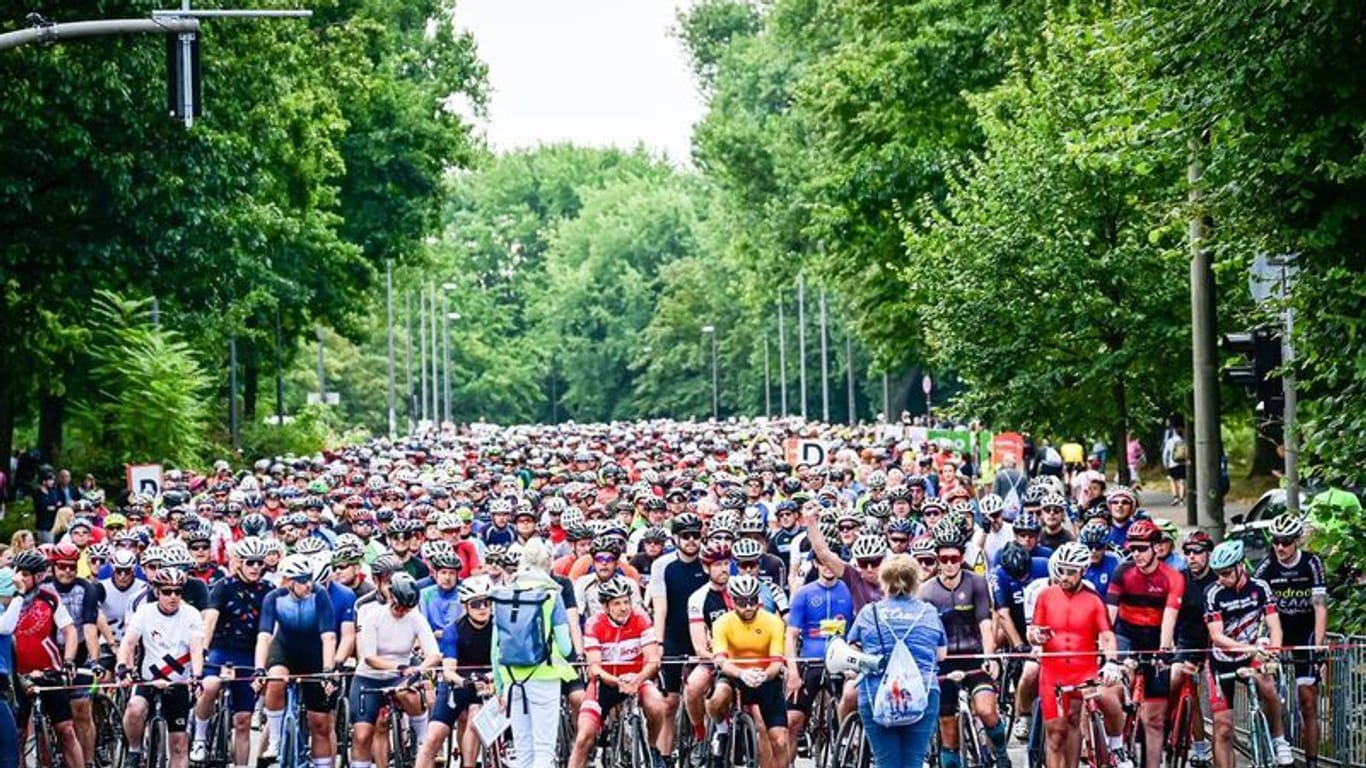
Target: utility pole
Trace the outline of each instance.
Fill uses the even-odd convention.
[[[784,303],[781,299],[777,302],[778,318],[778,331],[780,394],[780,404],[781,416],[785,418],[789,415],[786,370],[785,324],[784,317]]]
[[[889,375],[885,370],[882,374],[882,396],[883,406],[882,410],[883,414],[883,424],[891,422],[889,410],[890,406],[889,396],[890,394]]]
[[[239,424],[237,392],[238,388],[237,375],[237,348],[235,336],[229,336],[229,421],[230,443],[232,451],[236,454],[240,449],[240,428]]]
[[[325,405],[327,400],[326,396],[327,392],[324,359],[324,345],[325,333],[323,327],[319,326],[316,329],[316,335],[318,346],[317,378],[318,382],[319,398],[319,403]]]
[[[442,301],[442,336],[441,340],[442,352],[442,370],[443,419],[446,423],[451,421],[451,384],[450,377],[449,330],[450,315],[449,306],[449,291],[453,288],[453,284],[444,284],[441,297]]]
[[[276,422],[277,426],[284,424],[284,388],[283,365],[283,340],[281,310],[277,304],[275,311],[275,348],[276,366],[275,377],[276,409]]]
[[[822,404],[822,421],[827,424],[830,422],[829,403],[828,341],[827,326],[827,311],[826,294],[823,288],[819,296],[820,349],[821,355],[821,382]]]
[[[424,289],[419,288],[419,376],[420,404],[418,411],[418,421],[424,421],[428,419],[427,354],[427,343],[426,339],[427,327],[427,297]]]
[[[763,338],[764,362],[765,418],[771,417],[771,399],[770,362],[769,339],[766,333]]]
[[[392,259],[386,259],[386,319],[387,341],[387,394],[388,416],[388,435],[391,440],[396,436],[397,423],[396,404],[394,311],[393,302],[393,268]]]
[[[1189,199],[1195,209],[1188,225],[1188,239],[1191,251],[1190,274],[1194,410],[1195,484],[1197,525],[1218,541],[1224,538],[1224,522],[1222,500],[1218,487],[1220,460],[1222,455],[1217,350],[1217,325],[1215,299],[1215,281],[1209,253],[1205,245],[1209,222],[1199,206],[1202,196],[1198,186],[1204,171],[1199,155],[1204,142],[1193,143],[1188,171]],[[1117,446],[1122,463],[1124,448]]]
[[[799,273],[798,282],[798,324],[799,358],[799,381],[800,411],[802,420],[806,421],[808,416],[807,403],[806,364],[806,333],[804,305],[805,286],[804,274]]]
[[[405,342],[405,379],[406,385],[405,412],[407,416],[407,433],[411,434],[415,428],[415,392],[413,380],[413,316],[411,303],[412,295],[411,291],[405,291],[405,323],[406,327]]]
[[[846,357],[848,402],[848,423],[852,426],[858,424],[855,389],[854,362],[852,340],[852,334],[846,334]]]
[[[437,286],[433,282],[430,286],[431,295],[430,302],[431,311],[430,320],[430,332],[431,388],[431,411],[433,420],[439,428],[441,420],[440,400],[439,353],[438,348]]]

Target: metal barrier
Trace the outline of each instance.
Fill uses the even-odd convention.
[[[1329,634],[1328,641],[1332,648],[1327,655],[1324,674],[1318,687],[1319,721],[1321,730],[1320,762],[1327,765],[1366,766],[1366,637]],[[1301,760],[1304,754],[1298,749],[1301,728],[1298,697],[1293,670],[1288,667],[1279,680],[1287,737]],[[1234,704],[1238,712],[1244,711],[1245,688],[1238,686]],[[1239,737],[1246,736],[1239,723]]]

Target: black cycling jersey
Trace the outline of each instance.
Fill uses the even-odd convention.
[[[1178,648],[1187,649],[1199,649],[1208,648],[1210,643],[1208,628],[1205,619],[1207,592],[1216,585],[1217,578],[1213,570],[1207,568],[1202,577],[1196,577],[1188,571],[1181,572],[1186,583],[1176,625],[1176,640]]]
[[[474,673],[488,673],[492,667],[490,662],[493,621],[486,622],[483,627],[474,627],[467,614],[457,622],[457,657],[462,677]]]
[[[918,597],[938,609],[948,640],[948,654],[979,654],[984,652],[980,623],[990,618],[990,596],[986,579],[973,572],[964,571],[958,584],[952,589],[946,587],[938,576],[922,586]]]
[[[1246,576],[1241,586],[1231,588],[1216,584],[1207,592],[1206,605],[1206,622],[1222,621],[1224,635],[1238,642],[1251,645],[1261,636],[1265,617],[1277,611],[1274,596],[1270,587],[1263,581]],[[1214,660],[1222,662],[1239,662],[1248,659],[1250,654],[1233,654],[1215,647],[1212,652]]]
[[[662,579],[667,606],[663,630],[663,654],[668,655],[691,655],[693,651],[690,639],[688,605],[689,598],[700,588],[707,584],[708,578],[700,559],[695,558],[689,563],[675,557],[666,564],[658,577]]]
[[[211,591],[208,608],[219,612],[208,647],[215,650],[238,651],[254,651],[257,640],[263,598],[273,589],[270,585],[260,581],[249,583],[237,577],[230,577],[219,582]]]
[[[1314,599],[1325,599],[1327,592],[1325,568],[1320,558],[1312,553],[1298,551],[1294,563],[1282,564],[1272,553],[1258,565],[1252,576],[1267,583],[1275,596],[1276,606],[1287,644],[1300,644],[1312,636],[1314,628]]]
[[[776,530],[769,534],[769,552],[786,559],[790,554],[793,540],[803,532],[802,528],[795,526],[789,529],[781,528]]]

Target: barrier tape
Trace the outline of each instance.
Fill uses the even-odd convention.
[[[943,661],[1002,661],[1010,659],[1024,659],[1094,657],[1103,653],[1098,649],[1094,651],[1018,652],[1005,651],[989,654],[947,654]],[[33,693],[52,691],[91,691],[153,685],[162,681],[138,680],[76,685],[20,685],[21,690]],[[331,673],[302,673],[279,676],[266,675],[261,678],[270,682],[307,681],[337,681],[344,678],[360,676],[355,668],[337,670]],[[1323,645],[1299,645],[1265,646],[1258,650],[1272,654],[1290,653],[1297,651],[1323,651],[1366,649],[1366,643],[1330,643]],[[717,665],[719,660],[689,656],[685,657],[667,657],[660,660],[660,665]],[[1171,652],[1144,650],[1117,651],[1113,654],[1120,658],[1160,657]],[[457,664],[454,669],[457,674],[467,671],[479,673],[490,671],[487,666]],[[1206,655],[1215,652],[1212,648],[1177,649],[1183,655]],[[256,676],[240,673],[250,668],[235,667],[233,681],[256,680]],[[824,658],[797,658],[798,666],[824,665]],[[556,665],[585,670],[590,665],[585,661],[564,661]],[[443,673],[444,668],[433,668],[420,671],[423,675],[434,679]],[[762,659],[726,659],[730,661],[772,661],[766,657]],[[89,674],[91,670],[81,669],[78,674]],[[187,685],[187,681],[170,685]]]

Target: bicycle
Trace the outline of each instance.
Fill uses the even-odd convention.
[[[290,676],[285,678],[272,678],[276,680],[284,680],[286,684],[285,702],[281,733],[281,742],[278,746],[277,768],[311,768],[307,738],[307,716],[303,709],[303,701],[300,688],[301,682],[299,677]]]
[[[25,766],[30,762],[52,768],[66,768],[64,755],[53,724],[43,710],[42,694],[49,691],[66,690],[62,685],[64,678],[57,679],[53,685],[45,685],[49,680],[45,677],[20,677],[21,694],[29,696],[33,707],[30,717],[30,729],[31,737],[25,750]]]
[[[126,709],[129,696],[127,687],[120,686],[112,688],[100,688],[91,695],[93,719],[96,727],[96,760],[98,765],[118,767],[122,765],[126,751],[126,740],[122,725],[122,713]],[[105,669],[112,669],[112,664]]]
[[[1173,694],[1164,743],[1164,765],[1168,768],[1186,768],[1189,764],[1189,757],[1192,744],[1192,722],[1194,717],[1201,717],[1196,679],[1199,669],[1197,665],[1185,663],[1187,672],[1181,684]]]
[[[160,692],[151,703],[144,729],[143,742],[143,754],[146,760],[145,768],[169,768],[170,756],[168,724],[163,713],[163,701],[166,691],[173,686],[186,684],[160,680],[144,681],[137,684],[155,688]]]
[[[810,715],[806,724],[804,735],[808,743],[810,756],[818,768],[827,768],[831,761],[839,726],[837,717],[838,689],[832,690],[833,682],[825,671],[823,672],[820,687],[812,703]]]
[[[954,716],[958,726],[959,752],[961,764],[964,768],[994,768],[996,761],[994,751],[985,732],[985,728],[977,716],[973,705],[971,692],[959,684],[957,708]],[[948,681],[960,683],[970,674],[974,674],[985,670],[956,670],[939,676],[940,683]],[[936,727],[932,749],[936,757],[942,749],[941,732]],[[933,716],[933,712],[926,715]]]
[[[1115,768],[1114,756],[1109,749],[1103,714],[1100,708],[1099,701],[1104,685],[1098,680],[1093,679],[1076,685],[1055,685],[1055,692],[1059,700],[1063,700],[1064,694],[1081,692],[1082,696],[1082,717],[1083,721],[1080,725],[1082,741],[1081,757],[1088,762],[1091,768]]]
[[[741,686],[735,686],[733,707],[725,722],[726,728],[715,722],[709,724],[707,735],[708,743],[712,745],[711,751],[712,761],[715,768],[758,768],[759,764],[758,740],[759,736],[758,729],[752,717],[744,708]]]
[[[234,739],[232,701],[232,682],[235,676],[233,664],[223,664],[220,669],[219,677],[223,681],[215,707],[209,719],[206,744],[206,757],[202,764],[209,768],[226,768],[234,764]]]
[[[351,726],[349,704],[349,687],[353,678],[349,675],[344,677],[339,685],[336,706],[334,712],[334,728],[336,747],[336,753],[334,757],[334,768],[349,768],[350,764],[351,740]]]
[[[832,761],[831,765],[835,768],[871,768],[872,762],[871,747],[864,732],[861,718],[858,711],[851,711],[840,724],[833,746]],[[935,759],[930,765],[938,765],[937,752]]]
[[[1276,768],[1275,746],[1272,739],[1269,722],[1262,708],[1256,680],[1258,676],[1275,677],[1279,671],[1279,664],[1269,663],[1259,667],[1247,666],[1241,667],[1234,671],[1217,675],[1217,681],[1234,680],[1246,686],[1248,737],[1245,751],[1248,755],[1250,768]]]
[[[395,686],[363,690],[362,695],[374,695],[383,697],[377,720],[385,719],[387,713],[389,724],[389,768],[411,768],[419,745],[414,731],[406,718],[398,698],[402,694],[417,691],[422,708],[426,710],[426,693],[422,678],[419,676]]]
[[[619,706],[609,725],[604,725],[603,731],[606,737],[600,744],[600,768],[651,768],[653,763],[645,718],[639,707],[638,695],[627,697]]]
[[[484,768],[506,768],[511,765],[513,760],[512,745],[508,731],[504,730],[491,743],[485,744],[481,738],[478,764]],[[500,706],[491,677],[476,673],[469,677],[468,684],[473,685],[482,702],[482,707]],[[448,752],[447,766],[453,766],[459,754],[458,744],[452,752]],[[456,732],[453,728],[448,747],[456,742]],[[454,689],[451,693],[451,706],[454,707]],[[473,717],[468,727],[473,727]]]

